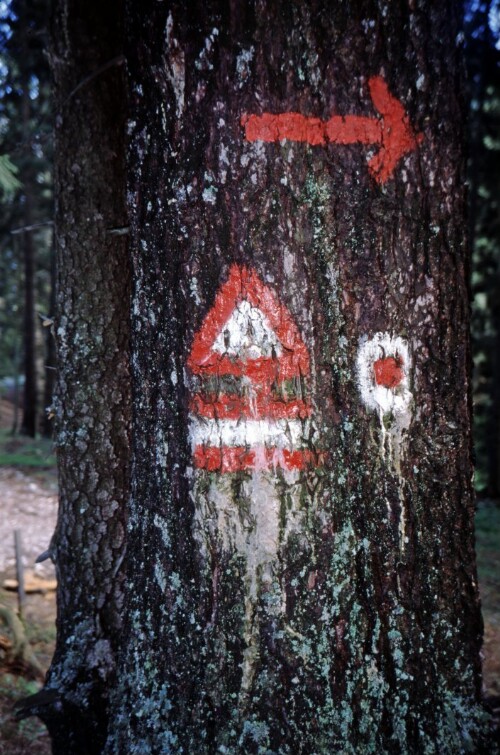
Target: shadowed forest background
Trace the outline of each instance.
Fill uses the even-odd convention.
[[[50,0],[14,0],[0,3],[0,397],[3,417],[0,426],[0,466],[31,472],[41,467],[50,478],[53,459],[51,452],[51,405],[56,363],[52,333],[54,310],[54,256],[52,171],[54,114],[51,102],[51,83],[47,52]],[[498,546],[500,499],[500,0],[466,2],[463,42],[469,89],[464,93],[469,106],[468,145],[470,228],[473,386],[476,470],[475,483],[479,502],[477,523],[480,577],[490,666],[487,693],[497,707],[500,698],[499,667],[500,608],[496,570],[499,559]],[[53,639],[44,619],[31,637],[43,656]],[[36,750],[43,729],[38,724],[26,734],[30,752],[46,752],[44,741]],[[0,687],[0,696],[16,698],[33,690],[19,687],[17,683]],[[84,87],[103,69],[92,72],[78,85]]]

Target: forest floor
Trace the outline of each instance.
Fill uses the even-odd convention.
[[[48,669],[54,649],[56,604],[54,587],[55,577],[54,568],[50,559],[35,567],[35,559],[47,549],[55,526],[57,511],[57,479],[50,441],[22,439],[11,435],[13,416],[12,407],[8,402],[0,401],[0,604],[17,613],[19,608],[17,592],[5,589],[6,580],[14,580],[16,576],[14,533],[17,529],[21,536],[23,570],[26,586],[31,582],[39,592],[27,593],[22,612],[22,621],[27,639],[42,670]],[[0,755],[47,755],[51,754],[50,739],[45,726],[37,719],[31,718],[19,723],[12,716],[13,706],[17,701],[37,692],[41,687],[41,674],[27,665],[10,659],[13,635],[4,622],[0,620]]]
[[[57,482],[50,442],[22,440],[9,434],[10,412],[6,402],[0,401],[0,606],[7,606],[15,612],[18,608],[17,592],[4,589],[5,581],[15,579],[14,530],[20,530],[22,538],[23,562],[26,582],[38,582],[35,586],[40,591],[26,594],[22,617],[26,635],[38,661],[44,670],[48,668],[55,644],[55,593],[53,589],[54,570],[50,560],[34,567],[35,558],[47,549],[55,526],[57,510]],[[485,630],[483,651],[484,659],[484,692],[490,706],[496,709],[496,722],[500,716],[500,507],[489,501],[481,501],[478,508],[476,528],[478,567]],[[41,686],[40,675],[26,666],[21,666],[7,662],[9,643],[13,640],[2,621],[0,625],[0,755],[50,755],[51,749],[47,731],[38,719],[30,719],[17,723],[11,715],[15,702],[38,691]]]

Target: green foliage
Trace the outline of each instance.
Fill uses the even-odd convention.
[[[13,437],[9,430],[0,430],[0,466],[8,466],[49,469],[55,466],[56,462],[53,452],[53,448],[52,444],[49,440],[42,438]]]
[[[19,171],[17,167],[12,163],[7,155],[0,155],[0,194],[7,200],[12,199],[16,190],[21,188],[21,183],[16,177]]]

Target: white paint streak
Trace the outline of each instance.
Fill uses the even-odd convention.
[[[308,422],[287,419],[279,420],[250,420],[246,419],[224,420],[204,419],[190,414],[189,434],[193,448],[198,445],[239,447],[244,446],[271,446],[290,449],[299,445],[301,439],[307,435],[307,428]],[[268,466],[263,458],[264,466]]]
[[[189,436],[193,449],[200,445],[212,447],[244,447],[252,450],[254,462],[244,475],[208,473],[204,470],[195,470],[192,498],[195,511],[193,531],[201,556],[210,568],[214,552],[221,552],[233,558],[238,553],[238,563],[243,563],[244,603],[243,630],[245,645],[242,658],[238,708],[245,711],[251,701],[254,680],[259,661],[259,641],[261,632],[259,602],[266,600],[266,611],[284,618],[286,614],[286,595],[280,582],[280,551],[291,535],[303,532],[305,516],[310,516],[315,504],[309,500],[307,508],[301,499],[301,471],[289,469],[283,461],[288,450],[303,446],[305,438],[313,443],[319,439],[312,420],[283,419],[273,420],[258,417],[258,401],[252,402],[255,389],[249,376],[241,380],[251,416],[232,420],[205,419],[194,414],[189,415]],[[213,352],[244,362],[252,359],[281,357],[284,348],[272,326],[262,310],[244,299],[236,305],[212,345]],[[287,249],[284,255],[298,309],[302,306],[312,334],[313,323],[296,278],[297,260]],[[212,588],[216,607],[218,571],[214,568],[212,572]],[[220,164],[225,162],[225,153],[221,147]],[[278,485],[275,467],[280,467]],[[320,520],[324,513],[316,511]],[[198,290],[191,281],[191,289]],[[242,164],[247,164],[243,155]]]
[[[299,491],[295,485],[301,473],[294,471],[283,471],[283,480],[288,486],[290,504],[286,510],[286,523],[280,522],[280,500],[277,492],[275,474],[261,471],[253,471],[250,477],[244,480],[238,497],[234,496],[231,480],[225,476],[212,477],[209,490],[202,494],[195,489],[193,496],[195,507],[194,534],[204,558],[208,561],[215,544],[227,553],[237,553],[244,557],[245,569],[244,583],[245,587],[244,621],[243,628],[245,646],[241,667],[242,671],[238,704],[240,709],[244,709],[248,703],[258,662],[258,646],[260,630],[258,608],[259,597],[265,594],[273,599],[268,601],[268,610],[278,615],[284,614],[286,608],[283,595],[275,572],[280,546],[293,533],[301,531],[305,513],[300,503]]]
[[[413,396],[409,389],[409,374],[411,366],[411,360],[407,343],[401,337],[394,337],[387,333],[377,333],[370,339],[366,338],[362,339],[359,347],[357,361],[358,386],[363,401],[368,408],[378,412],[381,434],[381,454],[385,457],[387,453],[398,474],[400,473],[400,462],[403,449],[403,441],[412,418]],[[403,376],[400,382],[395,388],[388,388],[375,382],[374,363],[381,359],[390,357],[398,358],[402,363]]]
[[[254,359],[262,357],[272,357],[274,349],[274,355],[278,356],[282,355],[282,347],[275,333],[261,310],[251,305],[247,300],[243,300],[233,311],[213,345],[213,350],[219,353],[238,357],[243,360]]]

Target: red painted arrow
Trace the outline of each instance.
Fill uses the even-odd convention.
[[[341,116],[333,116],[327,121],[294,113],[275,114],[265,113],[260,116],[245,114],[241,115],[241,124],[245,129],[245,137],[249,142],[258,141],[273,142],[285,140],[304,142],[314,145],[323,145],[331,143],[346,145],[356,143],[380,145],[378,152],[368,162],[369,170],[377,182],[383,184],[390,178],[397,164],[403,155],[415,149],[423,139],[423,135],[414,132],[403,106],[400,101],[391,95],[383,78],[378,75],[369,79],[369,88],[372,101],[379,114],[379,118],[353,115]]]

